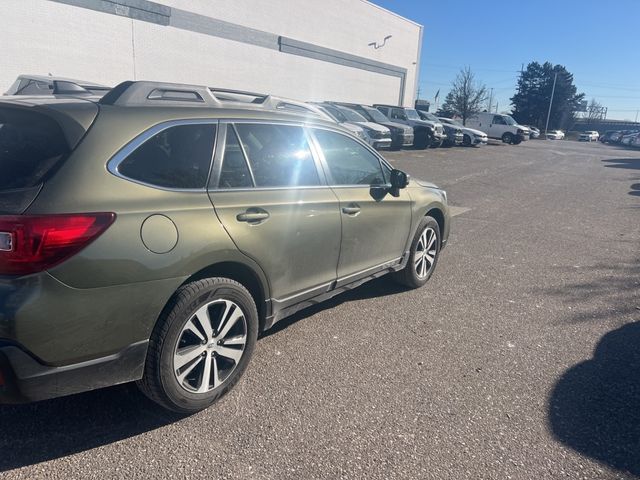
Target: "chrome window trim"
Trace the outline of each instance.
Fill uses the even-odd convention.
[[[208,183],[211,176],[218,137],[220,129],[218,119],[183,119],[162,122],[151,127],[137,136],[128,143],[107,161],[106,168],[113,175],[124,180],[154,189],[171,192],[188,193],[201,193],[206,192]],[[120,173],[118,168],[123,161],[139,147],[152,137],[163,131],[176,126],[191,125],[201,125],[204,124],[210,124],[216,126],[216,130],[214,136],[212,151],[207,178],[203,187],[199,188],[174,188],[161,186],[134,179]]]

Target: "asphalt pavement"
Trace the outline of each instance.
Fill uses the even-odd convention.
[[[594,479],[639,478],[640,470],[640,152],[586,142],[533,140],[514,147],[495,143],[484,147],[394,152],[385,154],[395,167],[446,188],[455,211],[449,243],[430,282],[420,290],[405,290],[384,277],[286,320],[259,340],[253,361],[235,389],[213,408],[189,417],[166,414],[128,385],[30,405],[0,407],[0,479],[77,478],[344,479]]]

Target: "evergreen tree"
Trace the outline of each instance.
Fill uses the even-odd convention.
[[[582,93],[578,94],[577,89],[573,83],[573,75],[567,71],[563,65],[552,65],[549,61],[542,64],[532,61],[522,73],[519,79],[515,95],[511,99],[513,110],[512,114],[518,123],[532,125],[544,129],[550,101],[552,94],[554,78],[557,73],[557,78],[549,122],[549,129],[566,129],[572,125],[578,107],[585,95]]]

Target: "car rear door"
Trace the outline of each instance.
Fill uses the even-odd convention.
[[[307,133],[301,125],[248,122],[221,122],[209,193],[217,215],[239,250],[251,258],[261,266],[269,281],[274,309],[284,308],[329,290],[335,280],[341,240],[341,221],[337,197],[329,187],[317,160],[313,155]]]
[[[382,164],[376,153],[348,135],[327,129],[316,128],[310,130],[316,142],[327,178],[339,200],[342,225],[342,238],[340,256],[338,264],[338,285],[349,283],[400,262],[408,239],[411,223],[411,200],[406,190],[399,190],[397,198],[386,191],[390,170]]]

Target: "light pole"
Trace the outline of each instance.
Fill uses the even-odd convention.
[[[549,105],[548,113],[545,126],[545,139],[547,136],[547,132],[549,120],[554,96],[556,83],[557,79],[557,73],[556,71],[554,78],[554,84],[553,82],[552,92]]]

